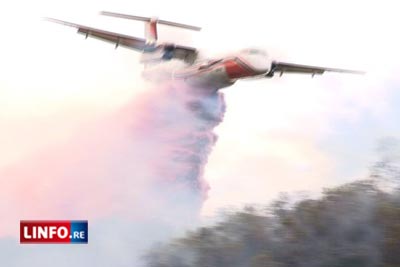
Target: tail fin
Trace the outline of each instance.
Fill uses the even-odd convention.
[[[202,30],[201,29],[200,27],[193,26],[174,22],[163,20],[158,20],[157,18],[153,18],[137,16],[110,12],[106,11],[102,11],[101,14],[107,16],[116,17],[120,18],[133,20],[144,21],[146,24],[145,32],[146,40],[149,43],[155,43],[157,40],[157,24],[161,24],[169,26],[198,31]]]
[[[146,43],[149,44],[155,44],[157,41],[158,36],[157,31],[157,18],[151,18],[150,21],[146,21],[145,29],[145,33]]]

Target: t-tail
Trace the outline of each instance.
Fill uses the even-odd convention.
[[[198,27],[185,24],[168,21],[164,20],[160,20],[155,17],[149,18],[151,17],[144,17],[124,14],[105,11],[100,12],[102,15],[114,17],[145,22],[145,30],[146,46],[145,51],[153,51],[157,46],[158,33],[157,32],[157,24],[161,24],[180,28],[192,30],[196,31],[200,31],[202,28]]]
[[[146,68],[162,62],[174,59],[182,60],[187,63],[191,64],[197,59],[197,53],[196,49],[189,47],[167,43],[159,43],[158,38],[157,25],[159,24],[197,31],[201,31],[200,27],[193,26],[159,19],[155,17],[144,17],[117,13],[105,11],[102,11],[102,15],[120,18],[145,22],[145,40],[140,61]]]
[[[145,32],[146,44],[153,45],[155,45],[157,42],[158,35],[157,30],[157,18],[151,18],[150,21],[146,22],[145,27]]]

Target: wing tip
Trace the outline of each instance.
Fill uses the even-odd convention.
[[[343,73],[354,74],[361,75],[365,75],[366,73],[366,71],[357,70],[343,69],[326,69],[326,71],[332,72]]]
[[[48,17],[43,17],[42,19],[45,21],[47,21],[63,25],[77,28],[80,26],[74,23],[69,22],[54,18]]]
[[[60,20],[50,17],[42,17],[42,20],[52,22],[59,23],[60,21]]]

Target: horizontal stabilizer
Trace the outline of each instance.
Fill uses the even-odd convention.
[[[117,13],[105,11],[102,11],[101,14],[102,15],[120,18],[134,20],[142,21],[146,22],[150,22],[153,18],[130,15]],[[194,26],[173,22],[164,20],[160,20],[156,19],[157,23],[169,26],[177,27],[196,31],[200,31],[201,29],[202,28]]]

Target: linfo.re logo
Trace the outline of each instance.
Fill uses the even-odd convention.
[[[20,220],[20,243],[69,243],[73,244],[84,243],[88,243],[88,222],[86,221],[48,220]]]

